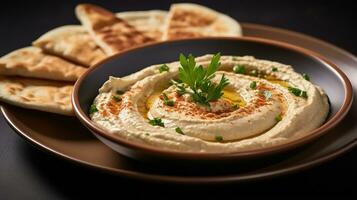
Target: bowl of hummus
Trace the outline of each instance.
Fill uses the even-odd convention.
[[[117,152],[136,159],[161,158],[199,160],[228,160],[263,156],[294,149],[313,140],[326,133],[344,117],[351,105],[352,95],[351,84],[345,75],[337,66],[315,53],[302,48],[279,42],[257,38],[202,38],[172,41],[154,44],[126,51],[111,57],[91,68],[77,81],[72,98],[72,102],[77,116],[80,120],[95,136]]]

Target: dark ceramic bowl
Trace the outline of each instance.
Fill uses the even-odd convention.
[[[132,49],[110,57],[92,67],[76,82],[72,97],[72,101],[76,115],[79,119],[97,138],[116,151],[129,157],[140,160],[172,160],[176,161],[180,160],[193,161],[229,161],[253,159],[269,156],[279,153],[288,152],[309,142],[328,132],[333,127],[346,115],[351,105],[352,99],[352,87],[347,77],[339,68],[329,61],[315,53],[305,49],[285,43],[265,39],[248,37],[240,38],[205,38],[170,41],[152,44],[137,48]],[[174,61],[178,59],[178,56],[181,52],[186,54],[191,53],[196,56],[221,52],[221,55],[251,55],[259,59],[266,59],[292,65],[297,72],[302,73],[307,73],[311,76],[314,83],[322,87],[326,92],[330,101],[330,113],[328,118],[322,126],[314,130],[305,137],[286,143],[277,146],[234,153],[192,153],[168,151],[131,142],[112,135],[96,126],[90,119],[88,114],[89,108],[98,93],[98,90],[108,78],[110,76],[122,77],[138,71],[150,65]]]

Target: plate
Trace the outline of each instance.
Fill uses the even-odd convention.
[[[199,174],[188,170],[183,172],[178,169],[169,171],[163,167],[153,166],[134,161],[119,154],[107,147],[98,140],[84,127],[80,123],[76,118],[59,116],[57,115],[19,108],[4,104],[1,109],[7,121],[14,130],[21,136],[31,143],[43,150],[65,159],[81,165],[135,179],[162,182],[162,181],[176,183],[217,183],[238,182],[265,178],[294,172],[308,168],[332,159],[357,145],[357,103],[355,97],[351,110],[342,122],[327,134],[316,141],[307,145],[301,150],[277,162],[267,163],[262,167],[247,169],[242,169],[238,167],[234,170],[210,172],[208,173],[203,172]],[[357,58],[344,50],[322,41],[302,34],[281,29],[254,24],[242,23],[245,36],[264,37],[270,39],[291,43],[317,52],[331,60],[343,70],[349,77],[355,90],[357,87],[357,80],[351,77],[357,77]]]
[[[91,68],[77,80],[73,90],[72,101],[74,110],[78,118],[95,136],[114,150],[131,158],[143,161],[149,161],[153,162],[178,165],[184,162],[196,162],[196,165],[192,164],[188,167],[200,166],[198,162],[214,162],[214,164],[218,164],[238,162],[241,164],[246,160],[250,163],[254,160],[267,159],[281,153],[285,153],[290,150],[312,141],[323,135],[338,123],[347,114],[352,102],[352,88],[350,82],[344,73],[336,66],[325,58],[303,48],[281,42],[254,37],[245,37],[236,38],[220,37],[197,38],[181,40],[160,42],[129,50],[105,59]],[[309,74],[312,78],[313,83],[323,88],[329,97],[330,107],[330,114],[323,125],[309,132],[303,137],[278,145],[235,152],[225,153],[213,153],[181,152],[163,149],[127,140],[116,136],[98,127],[89,117],[89,109],[98,93],[98,89],[107,81],[109,76],[123,77],[141,70],[146,67],[154,64],[171,62],[177,60],[180,52],[187,54],[191,54],[198,56],[219,52],[223,55],[253,55],[259,59],[270,60],[275,61],[293,66],[295,70],[301,74],[305,73]]]

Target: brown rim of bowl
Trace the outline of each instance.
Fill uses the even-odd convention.
[[[300,146],[322,135],[335,126],[345,117],[352,104],[353,94],[352,86],[346,75],[332,62],[320,55],[310,50],[297,46],[283,42],[255,37],[203,37],[201,38],[197,38],[181,39],[159,42],[152,43],[135,47],[111,56],[101,61],[88,69],[75,83],[71,99],[75,114],[84,125],[91,130],[103,137],[122,146],[133,149],[142,151],[162,157],[167,157],[188,159],[197,158],[207,160],[216,160],[230,158],[246,158],[256,156],[262,156],[271,154],[290,150],[298,146]],[[344,100],[342,106],[334,116],[318,128],[311,131],[305,136],[279,145],[269,147],[237,152],[223,153],[206,153],[186,152],[182,152],[170,150],[163,150],[149,146],[125,140],[110,134],[96,126],[80,107],[78,96],[78,90],[85,77],[100,65],[108,61],[141,48],[152,46],[159,44],[170,43],[178,41],[203,40],[206,40],[209,39],[231,40],[238,41],[247,41],[271,45],[294,51],[319,61],[323,63],[335,73],[343,83],[345,94]]]

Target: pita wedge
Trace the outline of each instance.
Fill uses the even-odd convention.
[[[67,25],[60,27],[56,28],[46,33],[32,43],[33,45],[43,49],[44,52],[62,57],[66,59],[87,67],[91,66],[105,58],[106,56],[104,53],[88,33],[82,26],[78,25]]]
[[[65,60],[55,56],[45,54],[40,48],[34,47],[26,47],[21,49],[16,50],[0,58],[0,75],[14,75],[26,77],[42,78],[47,79],[53,80],[72,81],[76,81],[79,76],[85,72],[87,68],[82,67],[71,63]]]
[[[74,86],[63,83],[38,79],[34,79],[19,77],[12,77],[0,76],[0,100],[7,103],[20,107],[39,110],[49,112],[66,115],[73,115],[73,111],[70,98],[73,87]]]
[[[165,24],[164,34],[163,32],[162,40],[166,40],[184,38],[218,36],[242,36],[241,28],[238,22],[226,15],[217,12],[209,8],[200,5],[187,3],[172,4]]]
[[[131,11],[116,13],[116,16],[126,21],[131,25],[146,35],[158,41],[160,41],[161,40],[164,27],[163,25],[164,25],[167,15],[168,11],[158,10],[150,10],[146,11]]]
[[[104,51],[107,55],[111,55],[133,47],[148,43],[155,41],[154,39],[142,33],[129,24],[125,21],[116,17],[114,13],[97,6],[89,4],[81,4],[76,7],[76,12],[77,18],[81,21],[82,25],[86,28],[96,42]]]

